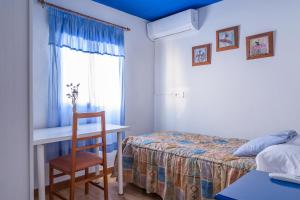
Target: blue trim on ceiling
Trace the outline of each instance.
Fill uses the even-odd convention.
[[[152,21],[171,15],[178,12],[186,10],[191,8],[196,9],[202,7],[221,1],[222,0],[92,0],[99,3],[122,11],[127,13],[147,20]]]

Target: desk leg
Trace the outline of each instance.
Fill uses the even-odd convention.
[[[123,195],[123,170],[122,153],[122,132],[117,132],[118,144],[118,153],[117,151],[118,159],[118,181],[119,191],[119,195]]]
[[[37,159],[38,177],[38,188],[39,200],[45,200],[45,158],[44,149],[44,145],[37,145]]]

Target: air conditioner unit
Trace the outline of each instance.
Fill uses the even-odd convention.
[[[175,14],[147,24],[147,28],[148,36],[151,40],[155,40],[159,38],[191,30],[197,30],[199,29],[198,16],[198,10],[192,9],[191,9]]]

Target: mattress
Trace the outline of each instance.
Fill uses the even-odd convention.
[[[223,138],[215,136],[211,136],[178,132],[158,132],[141,136],[133,136],[129,137],[124,141],[123,160],[124,182],[131,183],[145,189],[147,193],[155,193],[167,200],[205,200],[214,199],[214,195],[219,192],[256,166],[254,157],[235,157],[232,153],[239,147],[248,141],[234,138]]]

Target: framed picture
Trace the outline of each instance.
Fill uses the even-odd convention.
[[[211,64],[211,44],[204,44],[206,45],[201,45],[193,47],[192,50],[192,66],[196,66],[205,65]]]
[[[217,52],[222,51],[239,48],[239,26],[234,26],[236,27],[225,28],[227,29],[218,30],[216,33],[216,48]]]
[[[264,33],[246,37],[246,41],[247,57],[248,60],[253,59],[268,57],[274,56],[273,37],[273,32],[268,32]]]

